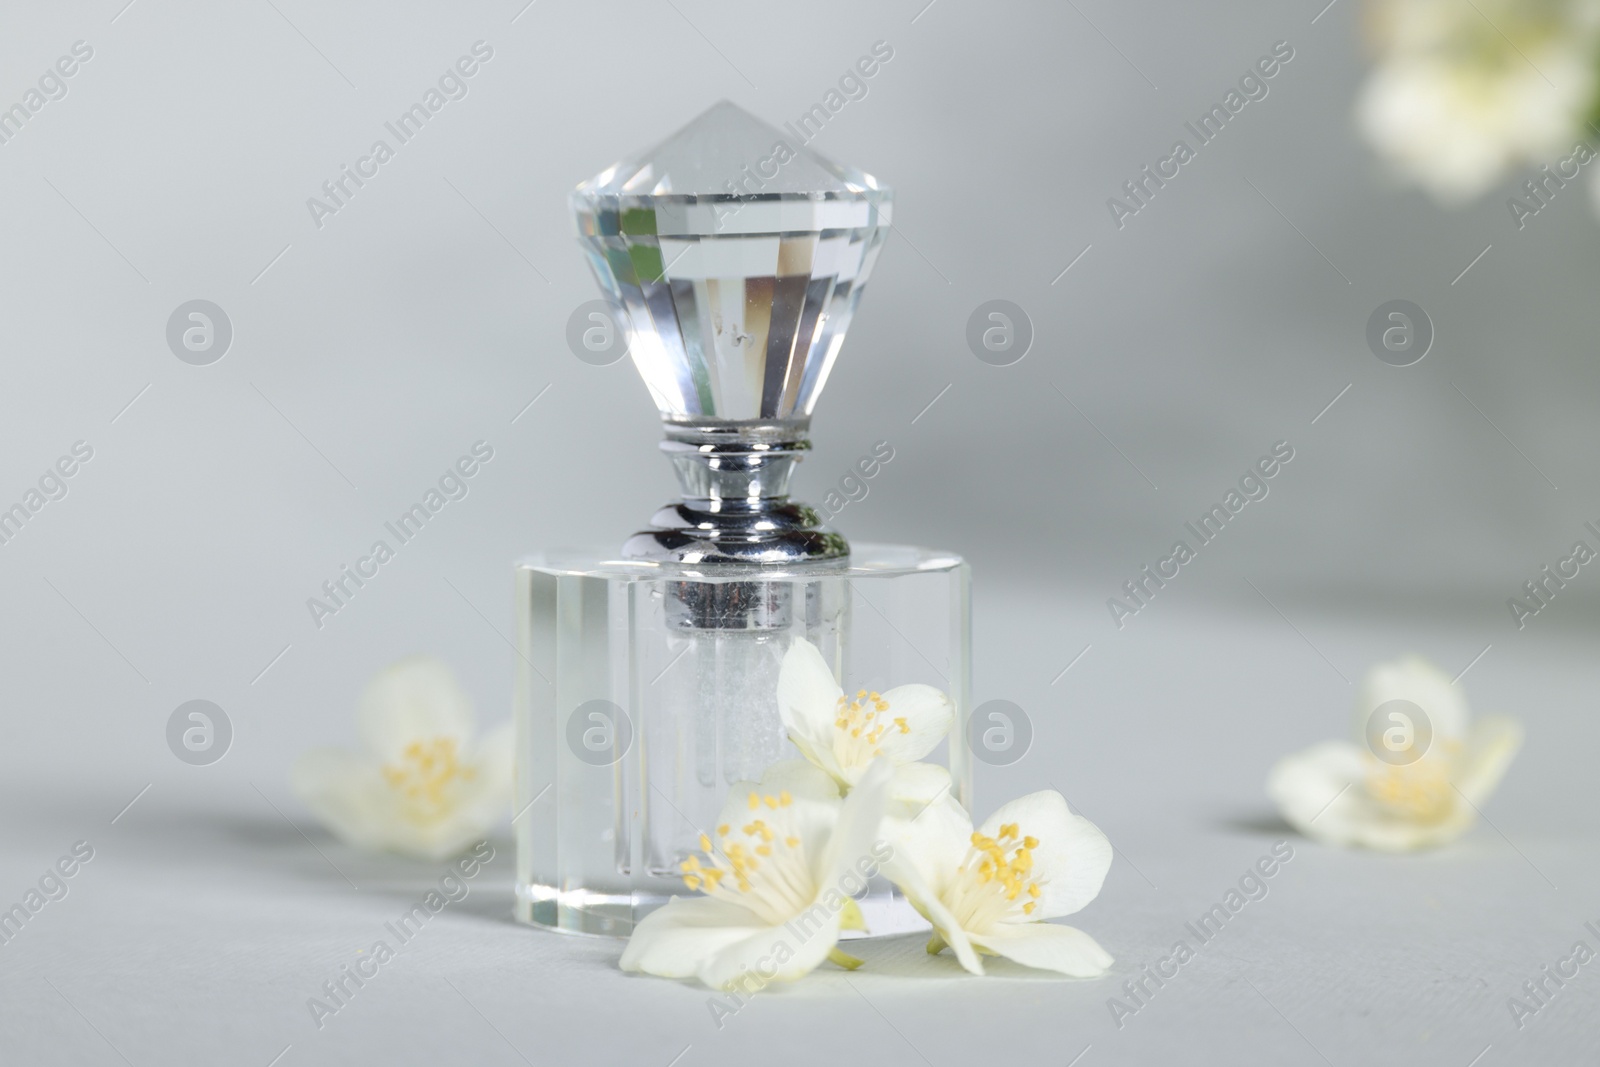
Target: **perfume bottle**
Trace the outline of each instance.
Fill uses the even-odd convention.
[[[572,194],[581,245],[628,341],[628,351],[661,413],[667,454],[682,494],[617,549],[546,551],[517,563],[517,918],[566,931],[626,936],[644,915],[686,889],[680,867],[712,826],[731,788],[800,753],[784,734],[776,697],[779,666],[790,643],[804,638],[819,649],[847,692],[923,681],[948,693],[957,712],[950,738],[928,759],[948,765],[958,801],[969,798],[969,573],[954,554],[908,546],[851,544],[788,494],[793,467],[808,449],[810,420],[891,223],[892,191],[865,173],[837,165],[728,102],[722,102],[649,151],[607,168]],[[926,926],[886,880],[876,879],[859,902],[872,935]]]

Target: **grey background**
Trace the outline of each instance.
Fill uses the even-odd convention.
[[[95,456],[0,554],[2,898],[15,899],[77,839],[95,842],[97,857],[0,957],[0,1043],[17,1062],[244,1062],[452,1061],[669,1063],[852,1055],[962,1063],[1001,1042],[1043,1062],[1218,1062],[1248,1054],[1288,1063],[1508,1063],[1594,1052],[1598,979],[1586,972],[1519,1032],[1503,1001],[1600,919],[1593,758],[1595,579],[1586,572],[1519,633],[1504,602],[1600,518],[1593,461],[1595,219],[1576,185],[1517,232],[1500,192],[1455,213],[1388,186],[1350,117],[1364,70],[1356,0],[1321,3],[744,5],[718,2],[365,4],[111,2],[12,5],[0,34],[0,102],[10,104],[78,39],[95,55],[0,154],[5,389],[0,392],[0,502],[9,505],[79,439]],[[799,490],[814,502],[881,438],[896,457],[836,522],[853,539],[925,542],[964,553],[975,565],[976,699],[1011,698],[1034,715],[1035,751],[1011,768],[980,769],[978,808],[1053,783],[1110,834],[1120,854],[1104,893],[1079,919],[1120,961],[1104,982],[966,981],[907,941],[874,947],[873,974],[819,974],[714,1030],[699,989],[617,975],[614,945],[547,936],[508,925],[510,844],[470,898],[320,1032],[303,1001],[439,872],[339,848],[287,796],[286,767],[307,746],[354,742],[353,700],[372,671],[413,650],[448,658],[491,723],[509,714],[509,561],[540,545],[618,542],[673,491],[651,405],[630,364],[587,366],[564,343],[568,314],[596,294],[570,233],[568,188],[727,96],[777,125],[804,112],[878,39],[896,54],[813,144],[897,187],[895,227],[817,415]],[[1411,859],[1336,853],[1302,841],[1272,891],[1120,1033],[1104,1001],[1282,836],[1260,787],[1276,755],[1346,730],[1352,682],[1375,660],[1415,649],[1459,672],[1475,706],[1522,716],[1531,738],[1481,828],[1449,851]],[[1280,439],[1297,451],[1271,488],[1124,630],[1113,627],[1104,603]],[[496,451],[470,488],[320,630],[304,604],[479,439]],[[1281,39],[1296,51],[1269,89],[1120,231],[1104,204]],[[480,38],[496,50],[469,87],[319,230],[304,204]],[[1036,332],[1028,357],[1008,368],[980,363],[963,339],[971,310],[996,297],[1024,307]],[[214,700],[231,716],[234,748],[214,766],[185,766],[166,749],[166,719],[188,699]],[[1397,297],[1427,309],[1437,334],[1426,360],[1395,369],[1366,350],[1367,316]],[[234,341],[219,363],[191,367],[166,348],[167,316],[192,298],[226,309]]]

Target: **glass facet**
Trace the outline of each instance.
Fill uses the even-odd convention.
[[[724,100],[663,142],[580,185],[571,198],[581,241],[601,288],[621,311],[634,361],[664,418],[770,421],[808,418],[827,378],[889,227],[892,193],[868,174],[831,162],[810,150],[792,126],[780,131]]]

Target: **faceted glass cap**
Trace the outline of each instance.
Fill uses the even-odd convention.
[[[789,124],[779,131],[727,101],[719,102],[661,144],[611,167],[578,187],[571,198],[582,244],[602,288],[622,312],[632,356],[665,420],[678,421],[808,419],[835,360],[869,274],[889,229],[892,191],[865,173],[833,163],[805,147],[807,133]]]

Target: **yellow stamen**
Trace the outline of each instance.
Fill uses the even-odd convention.
[[[1022,835],[1018,823],[1008,823],[999,827],[995,838],[976,831],[970,835],[970,851],[956,873],[958,880],[954,896],[947,902],[965,929],[979,930],[1010,915],[1015,922],[1017,915],[1031,916],[1041,903],[1043,883],[1032,877],[1035,862],[1033,853],[1040,843],[1037,837]]]
[[[402,794],[405,813],[410,821],[424,825],[440,821],[452,812],[456,803],[457,783],[471,781],[476,777],[477,769],[459,762],[455,738],[441,737],[423,741],[413,741],[402,751],[399,765],[384,765],[381,772],[388,785]]]

